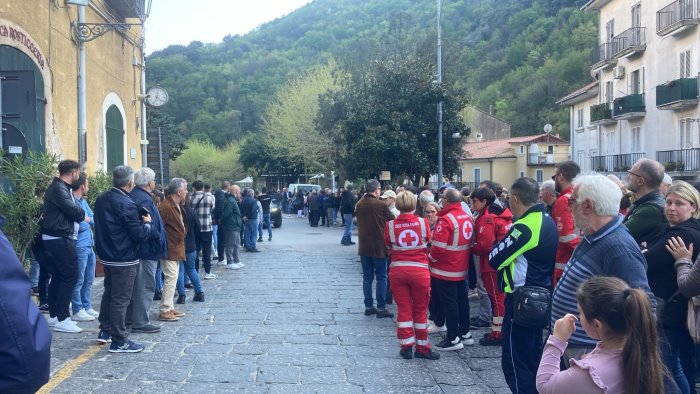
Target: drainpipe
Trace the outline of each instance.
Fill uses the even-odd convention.
[[[78,108],[78,160],[83,170],[85,169],[86,163],[86,151],[85,147],[86,141],[86,103],[85,52],[85,44],[83,40],[78,40],[78,79],[77,83]],[[78,6],[78,23],[85,23],[85,6]]]
[[[146,105],[145,100],[139,100],[141,107],[141,134],[142,156],[142,167],[147,167],[147,151],[148,145],[147,128]],[[142,21],[141,36],[141,71],[141,97],[146,97],[146,75],[145,70],[146,68],[145,63],[146,59],[145,52],[145,25]],[[161,164],[160,172],[163,173],[163,168]]]

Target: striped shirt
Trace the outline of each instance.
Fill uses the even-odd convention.
[[[213,232],[212,219],[212,212],[215,206],[215,197],[210,193],[205,193],[201,191],[196,191],[193,195],[190,201],[190,206],[195,210],[200,226],[200,232]]]
[[[576,296],[576,290],[585,281],[594,276],[608,276],[620,278],[626,282],[630,287],[642,289],[648,293],[651,299],[653,310],[655,306],[655,300],[648,284],[646,272],[646,261],[636,242],[622,222],[622,216],[618,215],[606,225],[594,233],[583,236],[580,243],[574,251],[554,292],[553,297],[551,322],[553,327],[554,322],[568,313],[578,316]],[[595,347],[597,341],[588,337],[580,325],[580,321],[576,321],[576,329],[568,343],[574,345]]]

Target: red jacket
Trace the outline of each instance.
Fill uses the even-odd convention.
[[[430,238],[430,227],[426,219],[418,217],[411,213],[402,213],[397,218],[386,223],[384,231],[385,241],[391,257],[391,269],[412,270],[425,270],[429,269],[427,250],[427,243]]]
[[[512,212],[507,208],[502,208],[494,204],[485,207],[476,219],[475,226],[476,230],[476,234],[472,241],[472,247],[471,252],[480,259],[482,270],[485,269],[489,271],[494,271],[488,264],[488,256],[496,243],[503,239],[512,225]]]
[[[458,281],[465,280],[467,275],[471,240],[474,233],[474,226],[472,218],[464,212],[459,203],[455,203],[446,206],[440,211],[436,222],[429,255],[431,276],[448,281]]]
[[[569,199],[574,188],[571,186],[562,191],[562,192],[553,205],[551,215],[554,220],[558,230],[559,240],[555,261],[555,269],[563,270],[565,265],[569,260],[574,250],[579,243],[580,239],[574,225],[573,217],[569,209]]]

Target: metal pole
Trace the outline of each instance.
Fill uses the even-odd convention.
[[[84,169],[86,164],[86,151],[85,147],[86,141],[85,137],[86,131],[86,79],[85,74],[86,70],[85,59],[85,43],[82,39],[78,39],[78,78],[77,85],[78,90],[77,94],[78,98],[78,158],[82,169]],[[85,6],[78,6],[78,23],[85,23]]]
[[[158,135],[159,155],[160,177],[160,183],[163,188],[164,186],[164,174],[163,157],[162,142],[162,138],[161,127],[158,127]]]
[[[442,115],[443,102],[441,100],[437,105],[438,138],[438,188],[442,187],[443,175],[443,145],[442,136],[443,132]],[[442,83],[441,66],[441,16],[442,0],[437,0],[437,83],[439,87]]]
[[[140,101],[141,109],[141,117],[142,121],[141,123],[142,167],[147,167],[147,152],[148,145],[144,142],[148,140],[147,131],[147,115],[145,99]],[[146,68],[145,63],[146,59],[145,52],[145,25],[142,19],[141,31],[142,35],[141,48],[141,94],[144,98],[146,94]],[[163,173],[162,158],[162,150],[160,163],[161,165],[161,174]]]

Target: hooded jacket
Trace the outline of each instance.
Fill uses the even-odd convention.
[[[496,271],[488,265],[488,256],[496,243],[503,239],[512,225],[513,213],[508,209],[496,204],[489,204],[477,217],[475,223],[476,235],[472,239],[472,253],[479,258],[482,269],[491,272]]]
[[[700,245],[700,220],[691,218],[673,227],[668,224],[664,225],[658,238],[650,244],[644,255],[647,263],[647,275],[650,288],[655,296],[666,301],[661,320],[663,326],[679,328],[686,327],[687,309],[688,299],[678,291],[676,271],[674,267],[675,260],[666,247],[667,241],[672,237],[680,237],[686,245],[692,244]],[[696,247],[693,252],[692,261],[696,259],[700,251],[700,247]]]

